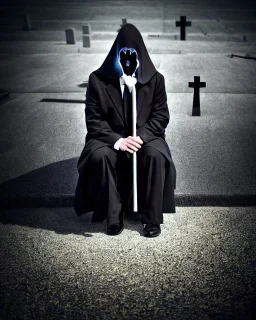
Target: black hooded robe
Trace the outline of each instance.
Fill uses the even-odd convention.
[[[102,221],[107,219],[108,201],[101,193],[100,202],[98,196],[99,191],[98,186],[104,180],[107,190],[109,174],[113,172],[113,164],[118,158],[118,163],[122,163],[126,166],[129,161],[129,156],[125,156],[126,152],[114,150],[114,144],[120,138],[130,135],[124,113],[119,78],[123,75],[118,59],[119,50],[124,47],[133,48],[138,52],[139,66],[135,74],[137,81],[136,85],[137,105],[137,134],[144,142],[141,149],[137,152],[138,162],[140,158],[140,153],[143,149],[147,151],[155,151],[161,155],[162,169],[160,167],[156,178],[164,173],[163,179],[159,180],[155,186],[155,190],[162,190],[162,203],[156,204],[160,211],[167,213],[175,213],[174,189],[176,188],[176,171],[169,148],[165,140],[165,129],[169,121],[169,115],[164,78],[155,68],[149,56],[140,32],[131,24],[126,24],[121,29],[108,55],[100,68],[90,74],[86,95],[86,106],[85,110],[87,133],[84,147],[78,161],[77,166],[79,177],[75,193],[74,210],[78,216],[90,211],[94,212],[92,221]],[[132,173],[131,169],[121,165],[117,172],[121,177],[123,172],[124,180],[120,179],[121,185],[120,196],[128,199],[128,207],[131,208],[131,201]],[[107,167],[102,172],[102,179],[97,176],[97,168],[94,155],[98,152],[104,150],[110,153]],[[141,181],[139,169],[144,159],[138,163],[138,206],[140,210],[140,199],[143,193],[140,189]],[[114,210],[120,210],[119,194],[115,194],[116,204],[114,200]],[[150,172],[142,179],[151,179],[151,184],[155,184]],[[154,205],[159,199],[155,191],[156,199],[151,201]],[[121,188],[125,183],[125,188]]]

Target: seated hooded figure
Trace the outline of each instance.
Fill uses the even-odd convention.
[[[77,215],[93,211],[92,222],[107,221],[107,232],[110,236],[122,233],[124,215],[132,212],[132,153],[137,152],[138,198],[138,210],[143,228],[144,236],[149,237],[158,236],[161,232],[160,226],[163,222],[163,213],[175,213],[175,207],[174,190],[176,186],[176,171],[169,148],[165,140],[165,130],[169,121],[169,115],[164,77],[155,68],[149,56],[141,35],[137,28],[131,24],[126,24],[120,30],[112,47],[100,68],[90,74],[87,88],[85,113],[87,132],[84,147],[78,161],[77,166],[79,174],[75,195],[74,207]],[[136,126],[136,137],[132,137],[132,103],[131,92],[134,85],[136,89],[137,121]]]

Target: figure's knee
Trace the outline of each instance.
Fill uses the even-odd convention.
[[[115,152],[110,148],[106,146],[99,148],[94,151],[91,156],[91,160],[94,164],[101,163],[107,158],[113,159],[115,156]]]
[[[162,162],[164,161],[164,157],[161,152],[156,149],[157,148],[149,147],[143,147],[138,153],[138,157],[143,161],[147,160],[150,161],[158,162]]]

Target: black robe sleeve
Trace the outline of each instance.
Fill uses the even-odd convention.
[[[165,129],[169,122],[169,112],[167,102],[167,96],[165,87],[165,83],[164,76],[158,72],[157,76],[156,85],[152,105],[151,112],[147,121],[144,125],[137,130],[137,135],[141,137],[142,140],[146,143],[161,136],[165,138]]]
[[[92,72],[89,77],[87,90],[86,93],[86,99],[85,103],[86,105],[85,109],[85,113],[87,132],[87,141],[91,139],[95,139],[103,142],[112,147],[118,139],[123,137],[119,134],[114,132],[109,125],[103,118],[101,112],[101,107],[99,101],[97,90],[97,85],[95,76]]]

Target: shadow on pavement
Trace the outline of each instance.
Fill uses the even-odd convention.
[[[74,210],[73,205],[75,189],[78,178],[78,174],[76,166],[78,158],[76,157],[71,159],[55,162],[17,177],[13,179],[6,181],[0,185],[0,199],[1,205],[0,218],[0,222],[4,224],[11,224],[55,231],[56,233],[67,234],[71,233],[90,237],[94,233],[106,233],[106,222],[100,223],[91,223],[91,212],[78,217]],[[142,226],[139,220],[139,216],[134,215],[125,217],[125,229],[142,232]]]
[[[72,234],[81,235],[85,237],[92,237],[96,234],[106,235],[106,222],[91,223],[91,219],[92,213],[88,213],[82,216],[76,216],[74,209],[65,207],[66,208],[13,208],[2,210],[0,214],[0,223],[22,226],[37,229],[41,229],[53,231],[56,233],[65,235]],[[124,218],[124,230],[136,231],[142,235],[142,225],[137,217],[131,216]]]

